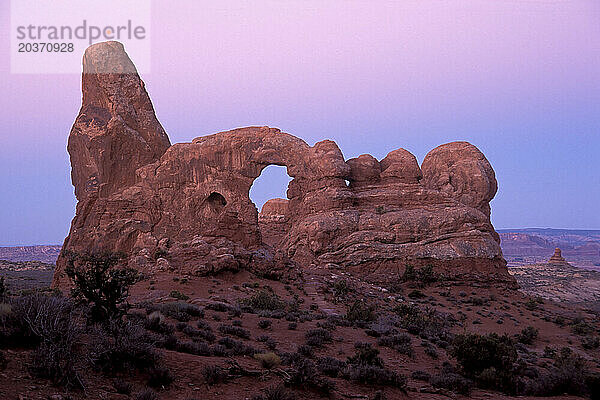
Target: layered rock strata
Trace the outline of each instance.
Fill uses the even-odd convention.
[[[555,248],[555,251],[548,261],[548,264],[553,265],[569,265],[563,256],[560,248]]]

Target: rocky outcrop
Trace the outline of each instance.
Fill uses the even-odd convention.
[[[426,156],[422,164],[422,168],[425,186],[444,193],[466,205],[479,210],[489,217],[490,213],[489,203],[497,193],[497,184],[494,171],[485,156],[474,146],[466,142],[455,142],[437,147]]]
[[[263,243],[271,246],[274,248],[278,248],[283,239],[285,238],[289,230],[288,209],[288,200],[279,198],[269,200],[264,204],[258,217],[259,229]]]
[[[555,248],[555,251],[548,261],[548,264],[553,265],[568,265],[567,261],[565,259],[562,255],[561,250],[560,248]]]
[[[134,183],[136,169],[159,159],[170,145],[169,139],[156,117],[149,97],[135,67],[123,49],[123,45],[117,42],[108,42],[98,46],[92,46],[85,53],[83,60],[83,96],[82,107],[70,133],[68,144],[68,150],[71,157],[72,177],[77,199],[81,200],[99,195],[106,197]]]
[[[270,274],[291,264],[300,269],[311,265],[345,269],[375,280],[388,279],[410,265],[432,264],[451,277],[512,282],[500,249],[498,236],[491,224],[489,203],[498,189],[493,169],[480,151],[469,143],[459,142],[443,145],[430,152],[420,167],[414,156],[404,149],[393,150],[381,162],[367,154],[346,161],[336,143],[328,139],[310,146],[301,139],[270,127],[248,127],[196,138],[192,142],[169,145],[168,139],[156,117],[143,84],[120,44],[109,42],[92,45],[84,55],[83,104],[69,138],[73,182],[78,200],[77,211],[63,249],[77,252],[98,250],[123,252],[129,255],[128,264],[149,273],[168,272],[199,275],[243,268]],[[276,199],[266,203],[260,215],[248,196],[252,183],[267,165],[285,166],[291,179],[287,193],[288,200]],[[60,256],[53,285],[60,286],[68,284],[64,275],[65,259]],[[114,73],[97,74],[97,65],[115,63]]]

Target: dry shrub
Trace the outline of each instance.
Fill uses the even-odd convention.
[[[31,343],[38,343],[32,355],[30,370],[36,376],[49,379],[55,384],[59,386],[82,388],[83,384],[78,371],[80,358],[77,347],[81,332],[76,320],[76,315],[73,304],[69,299],[60,297],[50,297],[38,294],[16,298],[12,303],[12,313],[13,321],[17,326],[16,330],[23,335],[22,340]]]
[[[260,362],[260,363],[263,368],[270,369],[279,366],[281,363],[281,358],[276,354],[272,352],[267,352],[269,353],[262,353],[254,354],[254,358]]]
[[[223,383],[229,381],[229,375],[228,371],[224,368],[220,366],[216,365],[206,365],[202,370],[202,374],[206,384],[213,385]]]

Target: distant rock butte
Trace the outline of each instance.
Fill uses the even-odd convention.
[[[555,248],[555,252],[554,253],[550,258],[548,262],[548,264],[555,265],[568,265],[567,261],[562,257],[561,250],[560,248]]]
[[[588,268],[600,266],[600,230],[583,230],[549,229],[530,228],[526,229],[503,230],[499,232],[503,254],[510,266],[526,264],[545,264],[554,252],[556,248],[560,248],[562,256],[573,266]]]
[[[88,47],[83,60],[83,104],[70,134],[68,148],[72,165],[72,178],[78,203],[75,217],[57,264],[53,285],[60,287],[69,284],[65,275],[65,251],[118,251],[128,254],[127,264],[151,275],[162,271],[199,276],[226,270],[248,269],[258,273],[272,273],[286,267],[324,266],[346,270],[372,280],[392,280],[409,265],[433,265],[450,278],[515,282],[509,274],[499,246],[499,238],[490,222],[490,201],[498,190],[494,172],[484,155],[473,145],[462,141],[446,144],[430,151],[420,167],[414,155],[403,149],[393,150],[381,162],[367,154],[346,161],[336,143],[327,139],[310,146],[299,138],[270,127],[247,127],[196,138],[192,142],[172,145],[156,117],[145,87],[120,43],[106,42]],[[260,215],[249,197],[250,186],[268,165],[285,166],[292,179],[287,190],[289,200],[273,199],[265,204]],[[114,73],[96,73],[106,63],[115,63]]]

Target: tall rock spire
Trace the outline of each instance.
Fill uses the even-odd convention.
[[[106,197],[120,188],[129,186],[135,181],[135,169],[157,160],[170,145],[169,138],[155,115],[154,108],[134,65],[126,53],[121,43],[111,41],[94,44],[86,50],[83,59],[82,91],[83,95],[82,106],[70,133],[68,145],[72,168],[72,180],[78,200],[93,196]]]

